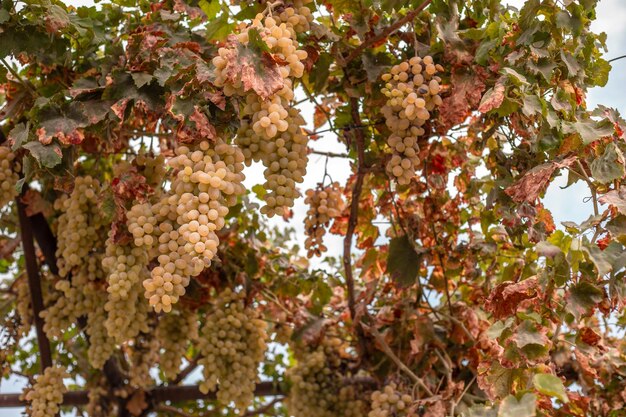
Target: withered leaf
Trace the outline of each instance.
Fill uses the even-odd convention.
[[[537,166],[524,174],[522,178],[512,185],[508,187],[505,191],[514,201],[519,203],[523,202],[534,203],[547,186],[553,173],[558,169],[568,167],[577,159],[574,155],[560,161],[553,161]]]
[[[539,286],[537,277],[532,277],[517,283],[511,282],[505,282],[495,287],[488,298],[485,304],[485,309],[491,312],[496,319],[505,318],[514,314],[522,301],[531,299],[536,297],[539,291]]]

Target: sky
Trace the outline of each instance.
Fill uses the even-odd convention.
[[[589,191],[582,182],[565,189],[559,188],[566,183],[566,177],[562,176],[549,187],[544,204],[552,213],[556,224],[566,220],[570,221],[581,222],[591,216],[591,205],[582,201],[589,196]],[[595,32],[606,32],[608,36],[607,44],[608,50],[604,58],[609,59],[626,54],[626,0],[601,0],[598,7],[598,16],[592,27]],[[587,99],[589,109],[599,104],[618,109],[623,115],[626,111],[626,59],[613,62],[613,68],[610,74],[608,84],[602,88],[595,88],[589,91]],[[307,208],[302,197],[296,201],[293,220],[288,224],[277,218],[271,219],[270,224],[293,227],[296,231],[295,235],[302,248],[304,240],[304,220]],[[312,153],[309,158],[308,171],[300,190],[312,188],[322,180],[326,158]],[[342,153],[346,151],[345,146],[339,143],[333,133],[325,133],[321,138],[309,144],[311,148],[318,151]],[[330,158],[328,162],[328,171],[335,181],[344,182],[351,173],[346,159]],[[246,169],[245,173],[247,177],[245,184],[248,189],[255,185],[262,176],[263,166],[257,165]],[[15,378],[8,381],[0,381],[0,393],[20,392],[24,382],[23,378]],[[327,234],[325,242],[329,249],[328,253],[336,255],[342,253],[342,241],[339,237]],[[304,102],[300,107],[308,128],[312,131],[313,105]],[[22,408],[2,409],[0,415],[7,417],[19,417]],[[522,0],[509,0],[509,4],[519,8],[525,2]],[[75,6],[93,4],[88,0],[72,1]],[[313,260],[312,266],[319,265],[319,261]]]

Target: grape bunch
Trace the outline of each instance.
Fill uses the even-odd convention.
[[[157,312],[163,311],[168,312],[183,294],[192,276],[196,276],[210,264],[217,251],[219,240],[215,232],[223,228],[229,209],[245,191],[242,184],[244,156],[238,148],[218,139],[214,144],[204,140],[194,147],[180,146],[175,149],[175,156],[168,161],[173,173],[170,192],[159,196],[160,200],[153,204],[149,203],[135,204],[127,214],[127,225],[137,247],[148,251],[150,258],[156,257],[158,265],[152,269],[150,277],[143,281],[146,297]]]
[[[89,338],[88,355],[88,360],[91,366],[96,369],[102,369],[105,363],[112,355],[115,349],[115,340],[109,334],[105,324],[108,316],[105,307],[107,300],[106,292],[101,291],[88,298],[91,306],[87,314],[87,323],[86,332]]]
[[[69,197],[65,196],[55,201],[54,207],[62,213],[57,221],[58,248],[56,254],[60,277],[66,277],[70,271],[74,273],[85,265],[85,260],[90,253],[102,247],[102,236],[106,234],[110,225],[106,223],[98,206],[98,196],[101,190],[99,181],[89,176],[75,178],[74,189]]]
[[[27,335],[29,332],[33,321],[33,317],[30,292],[27,280],[25,275],[22,275],[16,279],[14,286],[16,293],[16,310],[20,320],[20,324],[18,330],[18,335]]]
[[[142,287],[141,283],[146,278],[148,273],[147,269],[148,259],[146,252],[139,248],[124,244],[122,245],[115,243],[113,237],[113,231],[109,231],[109,239],[106,242],[106,255],[101,263],[107,274],[107,289],[108,297],[105,307],[107,314],[105,325],[109,335],[119,344],[133,338],[141,331],[147,332],[147,308],[141,297]]]
[[[434,63],[431,55],[423,58],[415,57],[392,67],[390,72],[382,75],[382,80],[386,83],[382,91],[387,98],[386,105],[381,109],[391,133],[386,141],[392,152],[386,167],[387,172],[395,178],[399,184],[404,185],[408,184],[415,174],[420,161],[419,154],[418,138],[425,133],[423,126],[431,117],[431,113],[438,106],[442,104],[442,99],[439,94],[441,79],[436,73],[444,70],[442,66]]]
[[[238,133],[237,144],[241,147],[246,158],[246,165],[251,165],[252,161],[261,161],[266,168],[264,172],[265,181],[264,188],[267,192],[263,197],[266,205],[261,208],[261,212],[269,217],[285,214],[286,208],[293,206],[295,200],[299,195],[297,184],[303,182],[308,161],[308,137],[301,129],[304,121],[299,111],[291,107],[287,112],[288,129],[271,142],[264,139],[249,128],[248,122],[244,120]]]
[[[255,385],[258,379],[258,370],[260,362],[264,359],[267,336],[265,322],[259,319],[256,311],[251,307],[245,305],[245,293],[235,293],[230,289],[225,289],[217,296],[212,310],[202,328],[198,343],[198,349],[201,355],[199,362],[203,367],[204,380],[200,385],[200,392],[207,393],[217,390],[217,399],[223,406],[233,402],[240,411],[245,410],[253,402]]]
[[[325,188],[321,183],[318,189],[307,189],[305,202],[309,207],[305,221],[305,232],[307,236],[305,243],[308,257],[319,256],[328,249],[323,243],[323,240],[326,230],[331,220],[339,216],[343,210],[345,204],[342,197],[342,191],[339,183],[335,182]]]
[[[182,361],[190,341],[195,341],[198,336],[198,319],[195,311],[187,309],[178,309],[169,314],[161,317],[156,330],[156,337],[163,352],[160,353],[159,360],[160,367],[168,380],[172,380],[178,375]]]
[[[133,161],[138,167],[140,172],[146,179],[147,184],[158,189],[164,178],[167,172],[165,161],[165,157],[161,154],[155,156],[144,152],[140,152]]]
[[[19,166],[15,161],[15,155],[7,146],[0,146],[0,208],[1,208],[10,203],[18,194],[16,188],[17,183],[19,179],[17,172],[19,170]]]
[[[414,414],[411,410],[411,406],[413,402],[412,396],[408,394],[403,394],[397,391],[397,385],[394,383],[390,383],[384,387],[381,391],[374,391],[371,395],[371,410],[368,414],[368,417],[398,417],[413,416]]]
[[[53,417],[60,412],[60,406],[63,401],[63,395],[67,390],[62,380],[69,377],[69,375],[64,367],[47,367],[43,373],[35,377],[35,383],[31,389],[25,393],[24,397],[28,404],[26,408],[27,414],[31,417]]]
[[[306,32],[310,30],[310,25],[314,19],[310,9],[305,5],[311,3],[311,0],[295,0],[288,6],[282,5],[278,7],[277,13],[272,16],[279,22],[286,24],[287,28],[293,31],[292,37],[295,38],[297,34]]]
[[[289,414],[295,417],[333,417],[337,416],[356,417],[365,417],[364,403],[358,396],[356,388],[352,385],[343,383],[344,376],[341,371],[342,360],[339,354],[342,344],[340,339],[332,337],[326,337],[314,351],[307,351],[306,354],[297,356],[298,363],[287,371],[287,375],[292,384],[286,403]]]
[[[54,286],[56,291],[49,295],[51,299],[48,303],[48,307],[39,314],[44,320],[44,330],[50,338],[60,338],[65,330],[69,328],[82,316],[86,316],[94,306],[94,300],[103,290],[105,274],[101,266],[102,254],[96,252],[88,255],[83,261],[83,265],[75,270],[70,281],[69,277],[57,281]]]
[[[280,17],[257,15],[251,24],[237,36],[237,42],[244,45],[250,42],[250,30],[256,30],[278,63],[285,63],[277,68],[283,80],[283,87],[268,98],[260,97],[252,91],[244,91],[240,80],[230,78],[229,61],[232,51],[227,48],[221,48],[213,61],[216,68],[217,79],[215,85],[224,87],[225,94],[245,97],[245,103],[241,111],[241,125],[238,132],[237,143],[244,153],[246,165],[250,165],[254,161],[262,161],[265,167],[264,175],[266,180],[264,187],[268,192],[263,197],[266,203],[261,212],[268,216],[283,215],[299,195],[295,184],[303,182],[308,160],[307,151],[308,137],[302,130],[304,120],[292,103],[294,97],[293,80],[302,77],[304,73],[304,61],[307,57],[307,52],[298,48],[295,27],[302,23],[300,17],[295,16],[295,9],[289,7],[283,11],[286,22],[282,22]],[[304,21],[308,23],[308,17],[303,17]]]
[[[130,375],[130,383],[132,386],[144,389],[149,387],[155,383],[150,373],[150,369],[158,362],[159,354],[159,340],[154,335],[154,331],[148,333],[140,333],[131,348],[130,359],[131,364]]]

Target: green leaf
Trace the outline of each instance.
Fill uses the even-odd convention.
[[[557,398],[564,403],[568,403],[569,401],[565,387],[562,381],[559,377],[550,374],[542,373],[537,373],[533,378],[533,383],[536,389],[541,393],[548,396]]]
[[[543,113],[543,109],[542,102],[539,97],[533,94],[524,96],[523,102],[522,111],[525,115],[529,117],[534,115]]]
[[[416,253],[411,244],[407,235],[400,237],[391,239],[389,247],[389,252],[387,262],[387,272],[393,280],[404,286],[409,286],[415,283],[417,279],[417,275],[421,264],[421,256]]]
[[[8,11],[4,9],[0,9],[0,24],[2,24],[10,20],[10,15]]]
[[[222,10],[222,6],[218,0],[209,0],[211,1],[203,0],[198,1],[198,6],[203,11],[209,21],[213,20],[219,11]]]
[[[614,132],[614,125],[607,119],[597,122],[593,120],[586,120],[573,123],[573,128],[579,133],[585,145],[595,141],[603,137],[612,135]]]
[[[206,25],[205,30],[205,35],[208,40],[212,40],[219,41],[224,39],[231,33],[234,28],[234,24],[228,22],[228,13],[224,12],[218,17],[212,20]]]
[[[529,393],[525,393],[519,401],[514,395],[509,395],[503,399],[500,405],[497,416],[500,417],[532,417],[536,416],[536,395]]]
[[[561,53],[561,58],[566,65],[570,77],[574,77],[577,76],[581,69],[580,65],[573,56],[569,53],[561,50],[560,55]]]
[[[603,87],[607,84],[612,67],[610,63],[604,59],[598,58],[593,63],[589,69],[587,70],[587,74],[589,79],[590,87],[594,85],[597,86]]]
[[[626,170],[624,156],[622,152],[613,141],[606,146],[604,154],[591,162],[590,167],[593,178],[601,183],[605,184],[613,182],[614,180],[621,179],[626,175]]]
[[[52,168],[61,163],[62,157],[62,153],[60,148],[57,144],[53,143],[49,145],[44,145],[37,141],[32,141],[23,145],[23,148],[28,149],[33,157],[36,159],[40,166],[48,168]]]
[[[604,293],[601,289],[590,283],[585,281],[580,282],[580,283],[573,285],[570,289],[566,308],[578,321],[581,317],[589,315],[591,311],[596,305],[602,301]]]
[[[30,126],[30,121],[25,123],[20,123],[15,126],[9,133],[8,138],[12,143],[11,149],[14,151],[22,147],[22,145],[28,141],[28,138]]]
[[[512,68],[506,67],[500,71],[503,75],[507,75],[509,78],[513,83],[514,84],[518,86],[523,85],[529,85],[529,84],[526,78],[521,74]]]
[[[152,81],[153,77],[153,75],[146,73],[140,72],[136,72],[138,73],[132,73],[131,75],[135,84],[138,88],[140,88],[147,84],[148,84]]]

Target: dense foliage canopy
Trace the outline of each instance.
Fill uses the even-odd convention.
[[[587,109],[586,90],[606,84],[611,66],[603,57],[606,35],[590,32],[597,0],[528,0],[520,11],[494,0],[260,0],[254,1],[114,0],[77,8],[56,0],[0,1],[0,249],[2,329],[0,335],[2,378],[18,375],[30,381],[23,396],[0,395],[0,406],[23,403],[34,417],[52,416],[63,406],[87,415],[289,415],[297,417],[488,416],[626,416],[626,348],[623,335],[626,255],[625,123],[612,108]],[[585,222],[556,224],[542,202],[548,185],[561,173],[586,187],[593,207],[593,215]],[[300,190],[313,142],[325,131],[333,132],[346,151],[326,155],[330,160],[315,189]],[[268,217],[290,219],[298,197],[307,203],[306,248],[300,250],[281,229],[268,226]],[[345,184],[333,180],[333,159],[348,158],[352,172]],[[263,177],[249,190],[242,183],[251,163],[264,165]],[[325,243],[329,233],[343,237],[343,254],[328,253]],[[312,257],[321,258],[322,269],[309,266]],[[315,132],[305,128],[305,117],[313,119]]]

